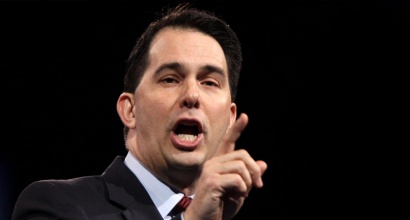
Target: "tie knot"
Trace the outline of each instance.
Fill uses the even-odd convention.
[[[191,202],[191,198],[185,195],[181,198],[181,199],[175,206],[172,210],[171,213],[172,215],[176,215],[184,211],[185,211],[185,210],[190,203]]]

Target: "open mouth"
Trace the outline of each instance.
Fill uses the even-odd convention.
[[[202,128],[200,124],[196,121],[189,121],[186,120],[178,122],[174,130],[174,132],[178,138],[179,139],[183,141],[193,141],[197,139],[198,135],[198,134],[202,132]]]

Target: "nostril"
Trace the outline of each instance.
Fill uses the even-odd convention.
[[[194,100],[192,99],[188,100],[185,100],[183,104],[185,106],[183,107],[191,108],[198,107],[199,105],[199,103],[197,99]]]
[[[189,101],[184,101],[184,107],[191,107],[189,103],[187,102]]]

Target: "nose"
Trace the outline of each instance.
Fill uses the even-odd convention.
[[[184,90],[183,97],[182,95],[181,107],[194,108],[198,108],[199,106],[199,89],[197,84],[196,81],[194,82],[186,82],[186,84]]]

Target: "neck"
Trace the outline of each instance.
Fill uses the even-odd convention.
[[[165,174],[163,178],[159,178],[171,186],[184,194],[189,196],[194,194],[198,178],[199,178],[200,172],[198,169],[184,170],[179,169],[177,170],[167,170],[161,173]]]

